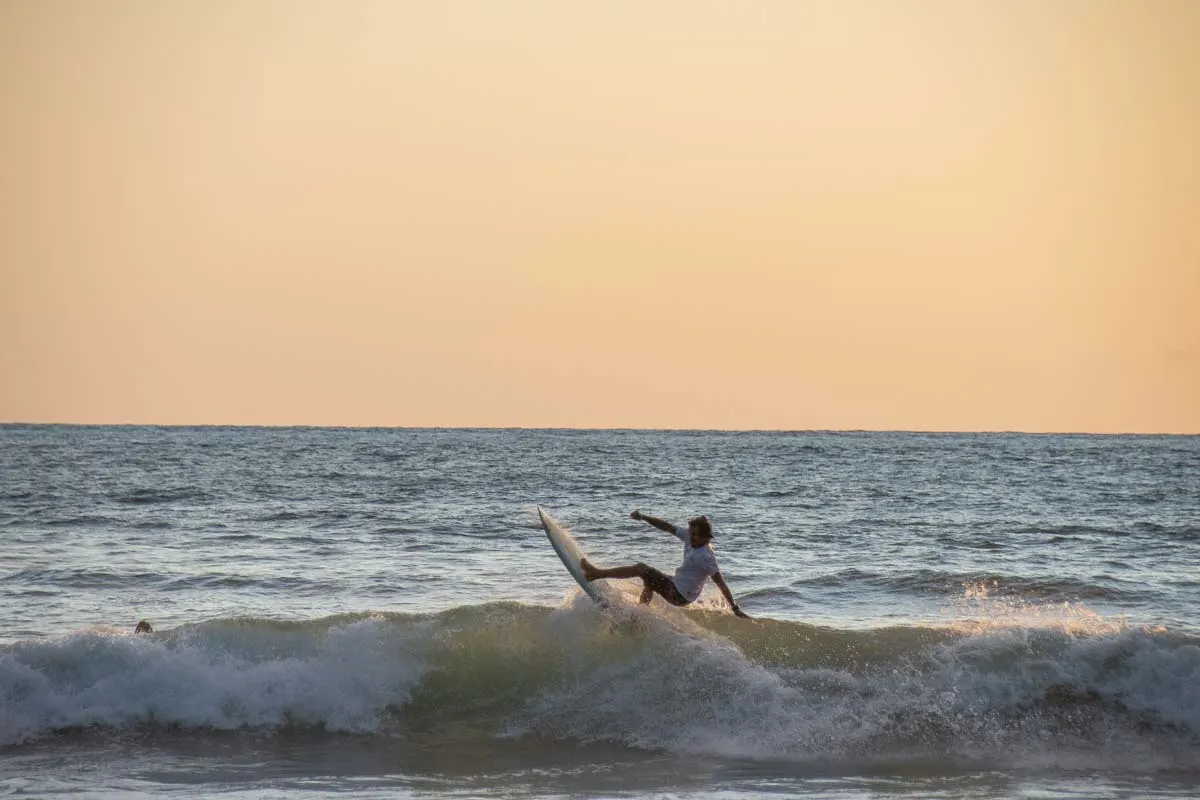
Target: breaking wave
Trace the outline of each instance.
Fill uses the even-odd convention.
[[[613,742],[644,749],[750,759],[866,762],[945,757],[968,762],[1118,766],[1134,770],[1193,768],[1200,759],[1200,640],[1169,632],[1064,620],[850,631],[771,620],[743,621],[712,612],[632,608],[606,612],[578,599],[557,609],[506,603],[466,606],[430,615],[370,614],[291,622],[249,618],[213,620],[147,636],[97,629],[54,640],[28,640],[0,647],[0,745],[12,746],[75,732],[162,728],[192,732],[243,730],[269,733],[296,728],[447,742],[525,736],[570,742]]]

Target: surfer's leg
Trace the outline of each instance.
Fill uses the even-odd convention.
[[[643,583],[643,589],[639,600],[641,604],[649,603],[654,593],[658,593],[668,602],[674,605],[685,605],[689,602],[681,594],[670,578],[660,571],[641,562],[632,565],[607,569],[598,569],[586,559],[581,559],[580,565],[587,580],[592,581],[600,579],[615,578],[619,579],[640,578]]]
[[[598,569],[584,558],[580,563],[586,578],[591,582],[598,579],[615,578],[620,579],[641,577],[650,567],[643,563],[608,569]]]

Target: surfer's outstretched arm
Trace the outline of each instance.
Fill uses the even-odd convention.
[[[731,592],[723,578],[720,572],[712,574],[712,580],[725,598],[733,613],[737,616],[743,618],[749,618],[749,615],[742,611],[734,599]]]
[[[629,515],[632,519],[645,522],[665,532],[678,535],[678,530],[676,526],[671,523],[661,519],[644,514],[639,510],[635,510]]]

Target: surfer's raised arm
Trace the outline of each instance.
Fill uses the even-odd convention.
[[[639,521],[643,521],[665,532],[671,533],[678,536],[678,530],[676,526],[664,520],[649,515],[645,515],[639,510],[634,510],[630,515],[631,519]]]

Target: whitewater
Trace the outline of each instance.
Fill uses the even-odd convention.
[[[198,428],[0,426],[0,793],[107,797],[308,796],[567,796],[1078,797],[1192,797],[1200,792],[1200,437],[969,434]],[[722,571],[752,620],[736,619],[711,586],[694,609],[655,604],[601,610],[577,589],[541,533],[533,504],[544,504],[605,565],[644,560],[670,573],[679,561],[677,540],[627,519],[634,507],[678,521],[701,512],[713,519]],[[152,634],[133,634],[140,618],[153,623]]]

